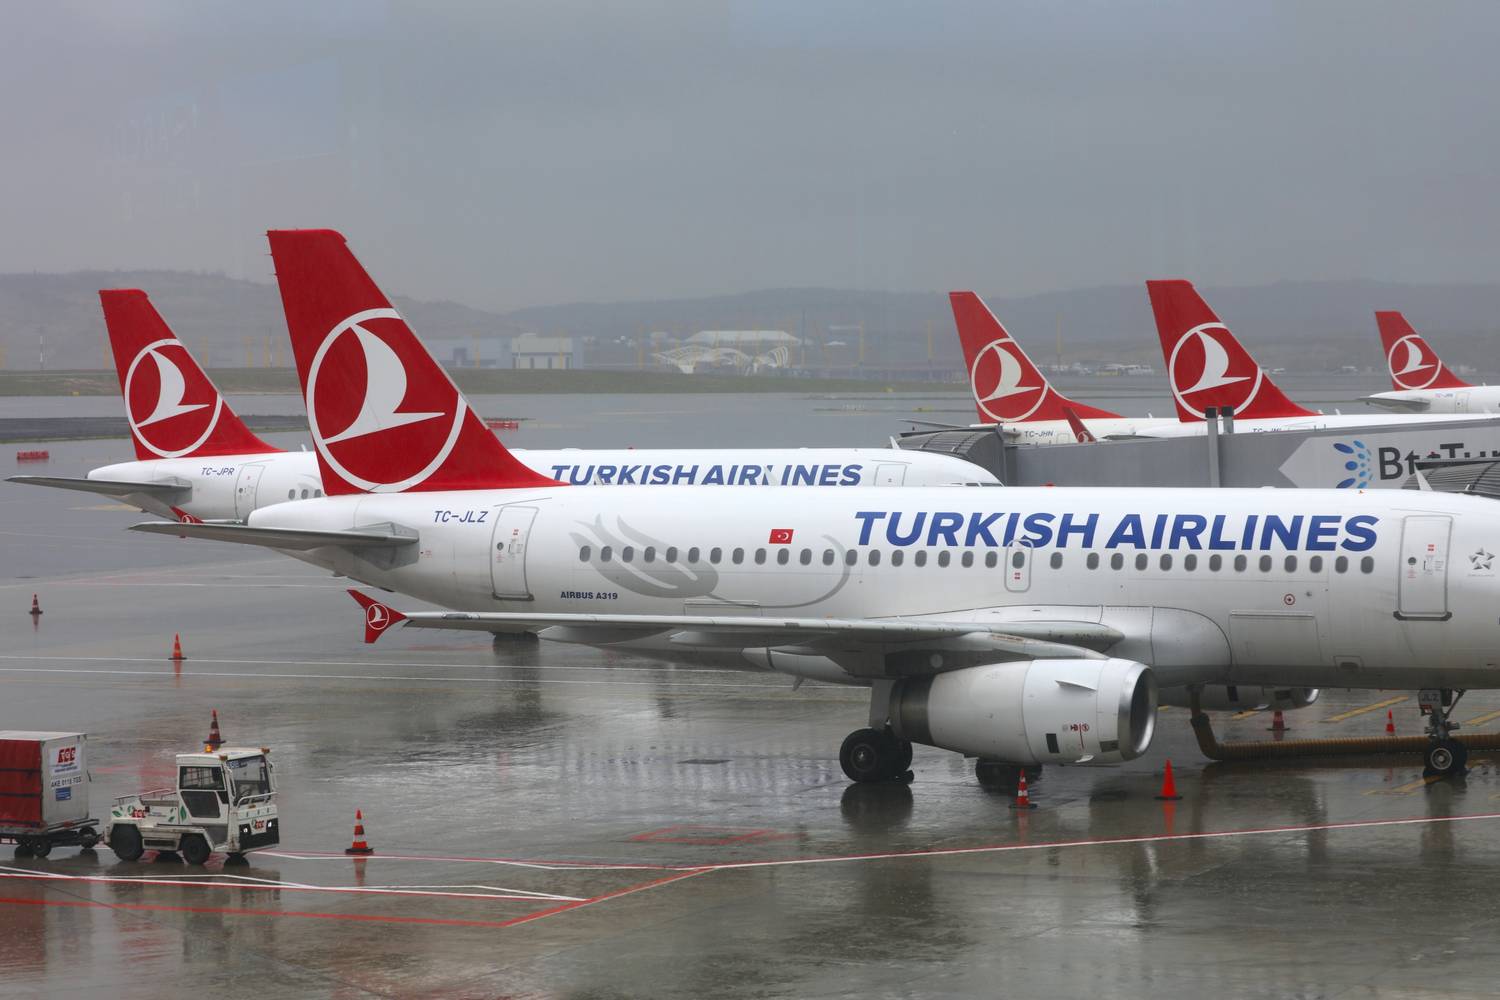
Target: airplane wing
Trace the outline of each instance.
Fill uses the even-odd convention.
[[[673,644],[702,648],[794,647],[818,652],[851,654],[926,650],[994,654],[1009,659],[1035,659],[1096,656],[1125,637],[1121,632],[1096,622],[1036,621],[987,623],[957,619],[913,618],[864,619],[728,616],[461,612],[401,612],[352,588],[348,593],[366,610],[365,643],[373,643],[392,626],[496,632],[544,631],[549,639],[601,645],[668,633]],[[913,664],[917,673],[941,670],[941,658],[923,657]]]
[[[327,547],[358,548],[391,548],[414,544],[418,541],[417,533],[393,524],[370,525],[348,531],[329,531],[256,527],[238,524],[217,523],[145,522],[129,526],[131,530],[167,535],[264,546],[277,549],[301,551]]]
[[[166,502],[173,502],[187,499],[191,494],[191,485],[184,481],[172,480],[145,482],[115,481],[97,479],[18,475],[9,477],[6,481],[29,485],[35,485],[89,492],[105,496],[124,497],[135,495],[150,496]]]

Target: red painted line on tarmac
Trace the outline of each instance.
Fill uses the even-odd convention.
[[[193,880],[183,879],[30,873],[0,870],[0,878],[48,882],[73,882],[113,884],[169,886],[203,889],[246,889],[267,891],[320,892],[336,894],[407,896],[419,896],[462,899],[527,901],[535,902],[562,899],[572,901],[577,897],[565,897],[555,893],[533,893],[517,891],[473,892],[403,888],[399,887],[321,886],[297,883]]]
[[[0,897],[0,905],[48,906],[132,911],[279,917],[336,920],[359,922],[497,928],[509,927],[515,921],[460,919],[349,913],[333,913],[224,907],[203,907],[124,903],[83,900],[31,899],[8,897]]]
[[[970,847],[935,848],[863,854],[700,864],[686,870],[694,872],[846,862],[938,857],[1065,848],[1161,843],[1307,832],[1319,832],[1403,826],[1414,826],[1500,819],[1500,812],[1444,817],[1415,817],[1399,819],[1367,820],[1175,834],[1166,834],[974,846]]]
[[[706,873],[713,869],[706,867],[699,867],[680,871],[672,875],[583,900],[564,904],[544,910],[521,916],[503,922],[500,926],[514,926],[614,899]]]
[[[363,862],[386,860],[405,860],[447,862],[466,862],[580,869],[671,871],[681,871],[683,866],[668,864],[621,863],[519,858],[466,856],[443,856],[396,854],[382,851],[376,854],[359,858]],[[338,859],[349,860],[348,856],[340,852],[301,850],[281,850],[275,851],[262,849],[254,852],[258,855],[290,860],[327,859]]]

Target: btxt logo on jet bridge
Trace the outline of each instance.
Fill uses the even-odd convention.
[[[1358,439],[1332,442],[1342,475],[1335,487],[1342,489],[1358,489],[1398,484],[1417,472],[1417,463],[1425,459],[1482,459],[1500,457],[1500,450],[1494,453],[1481,449],[1469,449],[1464,442],[1438,443],[1421,452],[1388,445],[1373,448]],[[1305,477],[1296,475],[1291,467],[1298,457],[1295,453],[1281,469],[1298,486],[1327,485],[1327,478],[1320,483],[1304,481]]]
[[[222,398],[177,340],[168,338],[149,343],[132,360],[126,371],[123,390],[128,420],[137,438],[148,450],[163,458],[174,458],[189,454],[204,444],[213,432],[223,406]]]
[[[1179,339],[1171,351],[1168,367],[1172,390],[1177,401],[1187,411],[1202,419],[1208,406],[1231,407],[1237,412],[1243,411],[1257,396],[1265,375],[1253,361],[1239,351],[1232,360],[1228,347],[1233,341],[1227,328],[1217,321],[1196,326]]]
[[[396,310],[384,306],[356,313],[333,327],[316,350],[308,371],[306,390],[311,435],[325,461],[350,484],[370,492],[401,491],[420,484],[437,471],[452,452],[462,428],[467,407],[448,378],[421,379],[416,386],[409,385],[408,366],[425,363],[425,358],[402,358],[394,345],[412,338],[393,336],[405,330],[405,322]],[[327,363],[329,373],[320,380]]]

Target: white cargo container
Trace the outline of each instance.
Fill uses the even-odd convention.
[[[77,733],[0,730],[0,839],[15,840],[18,855],[34,854],[44,858],[55,845],[76,844],[89,850],[98,841],[97,820],[91,818],[89,798],[90,778],[87,766],[86,735]]]

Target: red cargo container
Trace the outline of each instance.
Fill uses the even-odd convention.
[[[98,822],[89,817],[89,777],[86,758],[86,736],[76,733],[0,731],[0,838],[16,839],[22,851],[44,856],[54,844],[82,844],[89,847],[98,837],[91,828]]]

